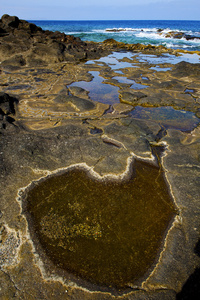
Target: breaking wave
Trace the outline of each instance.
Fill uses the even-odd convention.
[[[85,41],[89,41],[102,42],[106,39],[114,39],[117,41],[127,43],[136,43],[158,45],[163,45],[170,48],[176,48],[188,50],[196,50],[200,51],[200,21],[131,21],[127,21],[122,21],[35,21],[34,23],[42,27],[43,29],[56,31],[56,30],[79,37]]]

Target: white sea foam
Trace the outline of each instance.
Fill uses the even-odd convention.
[[[75,31],[71,32],[65,32],[67,31],[63,32],[67,35],[69,35],[80,34],[80,32],[73,32]],[[86,33],[85,31],[84,33]]]
[[[104,30],[110,32],[117,31],[115,32],[128,31],[135,31],[139,29],[133,28],[124,28],[118,27],[120,28],[107,28]]]
[[[117,27],[115,28],[106,28],[105,31],[108,32],[127,32],[131,31],[136,32],[157,32],[158,29],[156,28],[125,28]]]
[[[101,40],[111,37],[119,41],[124,41],[129,43],[133,43],[137,42],[147,44],[154,44],[163,45],[169,48],[195,49],[200,47],[200,39],[197,38],[200,37],[200,32],[197,31],[195,32],[189,29],[188,30],[174,29],[168,27],[164,28],[160,27],[155,27],[151,28],[145,27],[141,28],[133,27],[125,27],[115,26],[117,27],[103,28],[92,28],[89,32],[88,28],[84,31],[74,31],[69,30],[66,34],[77,35],[84,39],[84,34],[88,40],[88,36],[93,36],[94,39]],[[170,32],[178,33],[182,33],[189,36],[198,37],[193,39],[187,40],[184,36],[180,39],[170,36]]]
[[[184,38],[179,39],[182,41],[184,41],[184,43],[185,43],[192,44],[190,43],[200,45],[200,39],[196,39],[188,40],[187,39],[183,37]]]
[[[140,32],[134,35],[139,38],[155,39],[162,39],[165,37],[157,33],[153,32]]]
[[[93,29],[92,32],[95,33],[106,33],[106,29]]]

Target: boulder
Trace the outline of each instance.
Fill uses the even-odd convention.
[[[9,16],[8,14],[4,14],[1,19],[3,27],[6,27],[4,28],[8,27],[17,28],[20,22],[18,17],[14,16]]]
[[[11,96],[6,93],[2,92],[0,92],[0,114],[3,115],[10,115],[10,114],[14,115],[15,113],[15,107],[18,102],[19,101],[15,98]]]

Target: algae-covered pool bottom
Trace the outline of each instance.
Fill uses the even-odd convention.
[[[93,177],[86,168],[72,168],[59,175],[50,176],[38,182],[28,191],[23,204],[23,210],[32,226],[28,226],[33,236],[35,235],[47,255],[56,266],[83,279],[95,284],[123,289],[146,273],[159,254],[166,231],[176,212],[161,169],[154,165],[136,159],[131,167],[131,175],[125,179],[121,180],[104,178],[100,179]]]

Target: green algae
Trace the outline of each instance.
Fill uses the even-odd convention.
[[[27,193],[23,206],[24,212],[32,225],[31,229],[37,237],[46,254],[56,266],[63,269],[92,283],[111,287],[124,288],[144,275],[149,269],[157,258],[168,227],[176,212],[172,199],[161,168],[136,159],[131,167],[132,171],[128,179],[118,180],[105,178],[101,180],[90,175],[88,170],[81,168],[73,168],[59,175],[50,176],[34,185]]]

